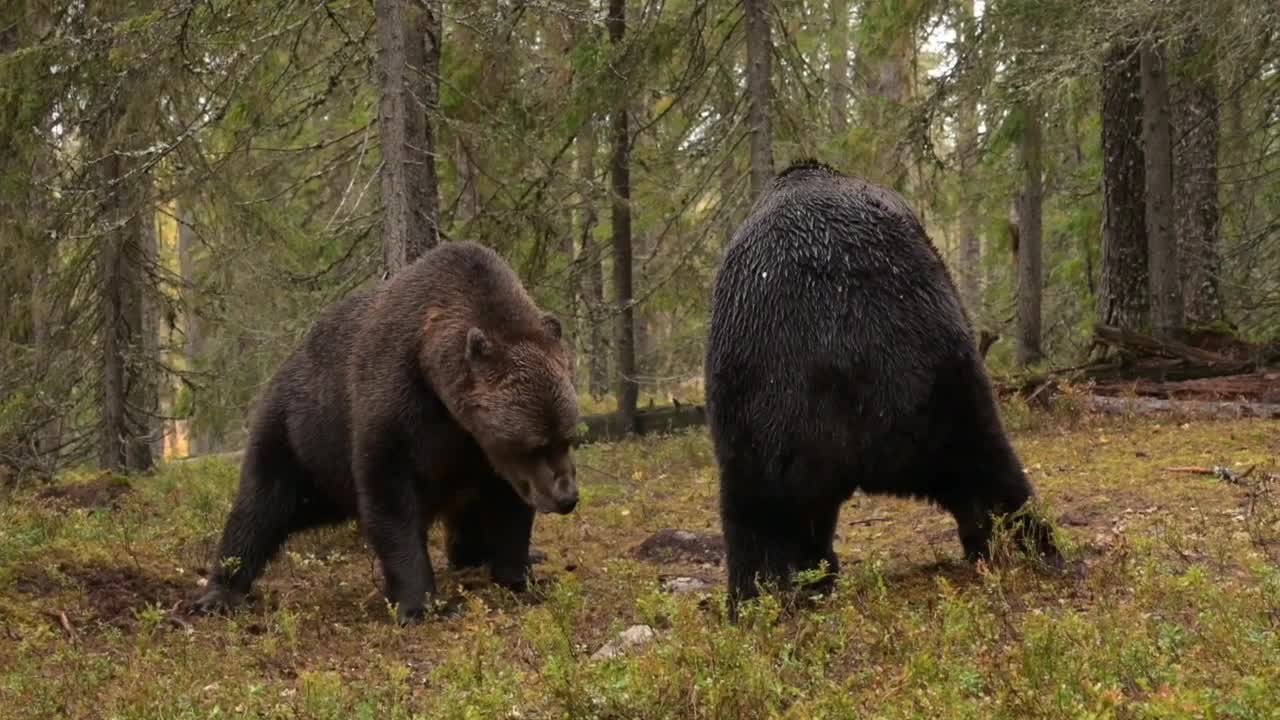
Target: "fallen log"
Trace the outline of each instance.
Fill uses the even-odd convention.
[[[685,428],[702,426],[706,424],[705,408],[700,405],[682,405],[641,410],[636,412],[634,425],[630,430],[635,435],[657,434],[667,434]],[[621,420],[616,414],[602,414],[584,417],[581,421],[586,428],[578,434],[578,444],[585,444],[623,439],[628,433]]]
[[[1240,363],[1222,355],[1178,342],[1157,339],[1128,329],[1104,325],[1095,325],[1094,330],[1095,339],[1105,344],[1133,354],[1155,355],[1185,360],[1189,362],[1213,366]]]
[[[1212,419],[1261,418],[1275,419],[1280,418],[1280,403],[1173,400],[1154,398],[1126,398],[1092,395],[1084,397],[1086,407],[1092,412],[1110,415],[1127,415],[1131,414],[1146,415],[1170,413],[1189,418]]]
[[[647,408],[637,411],[632,435],[668,434],[682,429],[706,425],[705,408],[701,405],[678,404],[672,407]],[[621,440],[627,435],[618,416],[613,413],[587,415],[581,418],[582,426],[574,444],[580,445]],[[184,462],[197,459],[219,459],[237,462],[242,454],[242,449],[173,459],[169,462]]]
[[[1142,379],[1126,382],[1098,383],[1091,388],[1090,393],[1100,395],[1133,395],[1174,399],[1223,400],[1238,400],[1268,403],[1280,403],[1280,371],[1241,374],[1188,380],[1159,382]]]
[[[1002,397],[1013,395],[1025,398],[1039,397],[1043,402],[1056,395],[1061,384],[1092,384],[1105,387],[1122,386],[1127,383],[1172,383],[1226,377],[1251,373],[1256,369],[1252,362],[1229,361],[1221,365],[1203,365],[1191,364],[1184,360],[1162,358],[1146,360],[1138,363],[1098,362],[1049,372],[996,385],[996,393]]]

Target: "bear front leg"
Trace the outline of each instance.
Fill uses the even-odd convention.
[[[941,498],[941,504],[955,517],[966,561],[988,560],[995,517],[1007,515],[1021,510],[1033,497],[1032,488],[1020,469],[1009,462],[1004,462],[1000,471],[982,478],[956,478],[951,480],[947,496]],[[1059,565],[1062,561],[1060,553],[1054,542],[1052,528],[1041,518],[1028,515],[1021,515],[1013,519],[1010,529],[1014,540],[1025,545],[1052,565]],[[970,488],[971,498],[955,492],[960,488]]]
[[[397,607],[397,620],[401,625],[420,622],[424,619],[427,600],[436,590],[433,570],[426,549],[426,529],[415,487],[415,476],[410,465],[403,463],[381,463],[359,475],[357,480],[359,509],[362,527],[381,563],[384,576],[386,599]]]
[[[782,501],[747,505],[731,501],[722,505],[722,522],[726,547],[726,563],[728,567],[730,620],[736,619],[738,605],[759,595],[758,584],[785,591],[794,587],[794,573],[819,569],[824,560],[827,564],[828,576],[807,589],[825,593],[833,584],[839,565],[832,547],[835,525],[839,510],[839,502],[809,507],[797,507]]]
[[[450,568],[457,568],[489,565],[493,581],[515,592],[522,592],[527,589],[530,566],[530,542],[535,511],[524,502],[507,483],[494,475],[486,486],[486,491],[467,503],[446,519]]]

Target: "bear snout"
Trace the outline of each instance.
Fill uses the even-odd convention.
[[[554,505],[554,511],[560,514],[568,514],[576,507],[579,497],[575,474],[571,468],[566,472],[560,472],[555,475],[548,493]]]
[[[573,511],[577,504],[579,499],[579,495],[575,486],[568,492],[556,498],[556,512],[560,514],[568,514]]]

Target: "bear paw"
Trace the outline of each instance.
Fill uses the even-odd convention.
[[[243,596],[239,593],[223,587],[211,584],[205,594],[200,597],[192,603],[191,610],[193,614],[215,615],[223,615],[228,614],[238,606],[243,600]]]

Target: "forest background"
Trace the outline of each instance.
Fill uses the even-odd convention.
[[[1280,6],[1261,0],[1043,0],[608,1],[422,0],[112,0],[59,3],[11,0],[0,7],[0,460],[5,474],[44,473],[87,461],[112,470],[145,470],[162,458],[235,449],[256,393],[325,305],[398,269],[435,243],[467,238],[493,247],[512,263],[538,302],[563,317],[577,348],[584,410],[618,412],[626,425],[645,401],[698,400],[710,285],[721,250],[776,170],[809,156],[900,190],[918,211],[955,278],[994,373],[1078,365],[1099,354],[1096,325],[1181,343],[1223,337],[1260,345],[1280,334]]]

